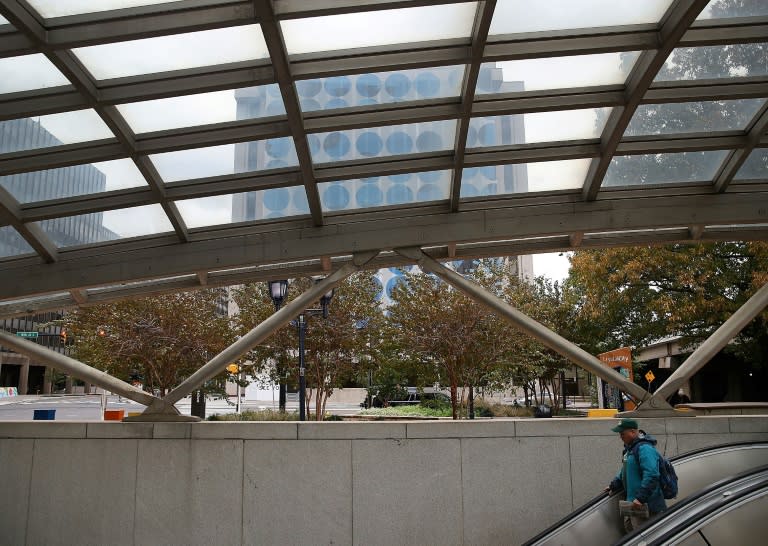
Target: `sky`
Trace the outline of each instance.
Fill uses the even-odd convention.
[[[569,268],[568,253],[546,253],[532,255],[533,261],[534,276],[544,276],[554,281],[555,280],[561,282],[567,277]]]

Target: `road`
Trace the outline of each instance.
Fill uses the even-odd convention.
[[[20,421],[33,420],[34,409],[56,409],[55,419],[61,421],[102,421],[102,395],[55,395],[53,396],[19,396],[0,399],[0,421]],[[132,412],[140,412],[146,409],[144,405],[113,395],[105,396],[106,409],[125,410],[125,416]],[[231,403],[221,400],[208,400],[206,404],[206,417],[216,414],[229,414],[237,412],[233,399]],[[329,413],[340,415],[353,415],[360,411],[359,406],[351,404],[337,404],[327,407]],[[242,406],[242,410],[278,409],[269,401],[246,401]],[[191,400],[187,398],[178,402],[176,406],[183,415],[191,415]],[[289,402],[286,407],[287,411],[297,411],[297,404]]]

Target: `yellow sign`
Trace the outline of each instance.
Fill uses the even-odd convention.
[[[233,363],[231,364],[229,364],[226,368],[230,373],[234,374],[238,373],[239,369],[239,367],[237,364]]]
[[[652,371],[648,371],[644,376],[649,383],[653,382],[653,381],[655,378],[655,376]]]

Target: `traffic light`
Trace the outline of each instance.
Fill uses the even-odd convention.
[[[239,366],[234,363],[230,363],[226,368],[229,373],[233,374],[237,374],[239,371]]]
[[[140,383],[142,378],[138,370],[136,369],[132,369],[129,374],[129,379],[131,384],[136,384]]]
[[[62,329],[59,335],[60,338],[63,344],[66,344],[67,340],[67,331],[63,329]]]

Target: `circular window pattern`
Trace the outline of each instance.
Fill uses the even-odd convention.
[[[393,155],[404,154],[411,152],[413,147],[413,140],[409,135],[401,131],[397,131],[389,135],[386,140],[386,147],[388,152]]]
[[[462,183],[461,187],[460,196],[461,198],[465,198],[474,197],[480,194],[474,184]]]
[[[494,69],[486,66],[482,66],[478,76],[477,87],[480,91],[488,93],[494,93],[499,91],[501,84],[500,71],[496,74]]]
[[[422,172],[418,174],[418,178],[423,182],[428,183],[434,183],[439,181],[441,177],[441,171],[429,171],[427,172]]]
[[[272,100],[268,105],[266,109],[266,114],[269,116],[285,115],[286,113],[282,100]]]
[[[374,207],[382,204],[383,198],[383,194],[377,185],[365,184],[358,189],[356,193],[356,198],[358,206],[362,208]]]
[[[277,158],[284,157],[288,154],[291,146],[291,139],[288,137],[281,137],[283,138],[269,139],[266,142],[266,151],[269,156]]]
[[[496,183],[490,183],[492,184],[488,184],[483,188],[481,193],[485,196],[496,195],[498,194],[498,188]]]
[[[309,134],[307,137],[309,147],[311,155],[316,155],[320,150],[320,141],[317,136],[313,134]]]
[[[356,85],[356,89],[359,94],[365,97],[373,97],[380,93],[381,89],[381,81],[379,77],[374,74],[364,74],[357,78]]]
[[[333,184],[328,186],[324,192],[322,197],[325,208],[329,210],[338,210],[346,208],[349,203],[350,198],[348,190],[342,184]]]
[[[395,98],[402,98],[410,91],[411,81],[404,75],[400,73],[389,75],[385,81],[385,89],[389,95]]]
[[[282,211],[290,204],[290,194],[287,188],[278,188],[264,191],[264,204],[266,208],[272,211]]]
[[[301,80],[296,82],[296,86],[297,92],[301,97],[305,97],[307,98],[316,96],[322,88],[322,84],[320,80],[314,79],[310,80]]]
[[[349,78],[345,76],[339,76],[335,77],[331,77],[324,80],[324,90],[330,95],[336,97],[340,97],[346,95],[351,90],[351,82]]]
[[[407,287],[407,283],[402,276],[394,276],[387,282],[386,289],[387,294],[388,298],[392,299],[392,292],[395,288],[397,286],[402,283]]]
[[[381,152],[383,145],[382,141],[379,135],[373,132],[369,131],[359,135],[356,141],[356,148],[358,153],[363,156],[370,157],[376,156]]]
[[[379,179],[378,177],[370,177],[362,179],[360,181],[365,184],[374,184],[378,183]]]
[[[464,73],[464,70],[454,69],[449,73],[448,78],[448,83],[451,89],[455,89],[458,95],[460,89]]]
[[[421,152],[437,151],[442,149],[442,137],[437,133],[433,131],[424,131],[417,137],[416,144],[417,149]]]
[[[440,86],[440,80],[435,74],[427,72],[422,72],[416,77],[415,82],[416,89],[418,94],[424,97],[433,97],[439,94]]]
[[[265,169],[269,170],[270,169],[276,169],[286,167],[288,166],[286,162],[278,159],[274,159],[272,160],[271,160],[266,164]]]
[[[413,202],[413,192],[408,186],[401,184],[390,186],[387,192],[387,202],[391,204],[400,204]]]
[[[322,108],[321,104],[317,100],[308,98],[300,98],[300,104],[301,110],[306,112],[313,111],[321,110]]]
[[[467,142],[466,144],[467,148],[472,148],[477,146],[477,129],[470,124],[467,135]]]
[[[470,179],[475,177],[478,173],[478,168],[474,167],[470,167],[472,168],[466,168],[463,170],[462,179]],[[462,186],[463,188],[463,183]]]
[[[278,84],[269,84],[264,87],[266,87],[266,91],[269,96],[275,98],[282,98]]]
[[[281,218],[285,216],[283,212],[279,211],[274,211],[269,213],[264,216],[265,219],[274,219]]]
[[[349,138],[344,134],[340,132],[333,132],[326,136],[323,144],[323,148],[327,154],[333,158],[339,158],[344,156],[349,152],[351,144]]]
[[[496,166],[486,166],[480,168],[480,171],[485,178],[489,180],[497,180],[496,171]]]
[[[441,199],[442,197],[440,189],[436,185],[432,184],[425,184],[418,190],[417,195],[417,200],[422,201],[433,201]]]
[[[384,293],[384,289],[383,285],[381,281],[378,277],[374,276],[372,278],[376,286],[377,293],[375,297],[375,301],[380,301],[383,297]]]
[[[345,108],[349,105],[346,100],[339,98],[334,98],[326,103],[325,110],[329,110],[341,108]]]
[[[412,175],[408,174],[401,174],[399,175],[393,175],[389,176],[390,181],[396,184],[403,184],[409,181]]]
[[[413,270],[415,266],[411,265],[406,265],[408,266],[392,267],[388,268],[390,272],[391,272],[395,275],[402,275],[406,272],[409,272]]]
[[[478,134],[478,139],[481,146],[492,146],[496,144],[496,128],[494,123],[486,123],[479,129]]]
[[[304,188],[296,188],[293,192],[293,197],[292,199],[294,208],[295,208],[297,213],[308,213],[309,211],[308,203],[306,195]]]
[[[358,100],[358,105],[361,106],[367,106],[379,104],[376,100],[368,98],[362,98]]]

